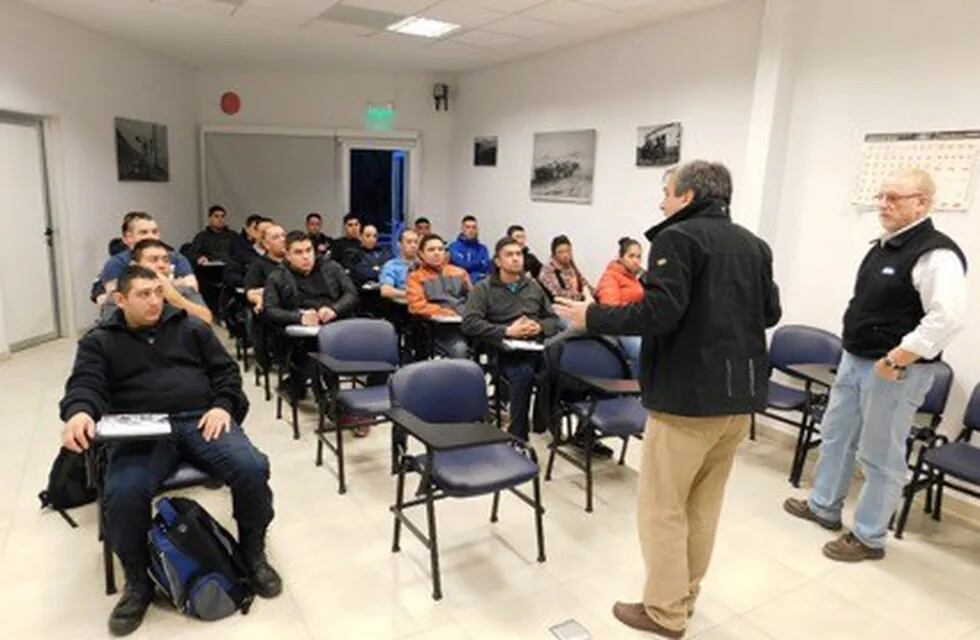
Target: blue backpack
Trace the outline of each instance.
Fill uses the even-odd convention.
[[[215,620],[226,617],[239,610],[244,614],[248,612],[254,597],[252,584],[241,558],[237,542],[201,505],[189,498],[164,498],[157,500],[157,511],[148,534],[150,557],[150,575],[159,590],[184,614],[204,620]]]

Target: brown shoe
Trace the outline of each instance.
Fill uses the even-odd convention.
[[[784,501],[783,506],[784,510],[790,514],[796,517],[814,522],[824,528],[833,531],[837,531],[841,530],[843,525],[841,521],[833,521],[821,518],[811,510],[806,500],[793,498],[789,498]]]
[[[886,551],[882,548],[873,548],[864,544],[852,533],[848,533],[824,545],[823,554],[832,560],[844,562],[859,562],[865,560],[878,560],[884,558]]]
[[[665,628],[651,619],[647,613],[642,603],[630,603],[616,602],[613,608],[613,615],[621,622],[631,628],[656,634],[667,638],[678,639],[684,636],[684,630],[673,630]]]

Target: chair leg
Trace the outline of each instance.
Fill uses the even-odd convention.
[[[559,426],[553,434],[552,440],[549,444],[549,455],[546,467],[545,480],[550,481],[552,477],[553,466],[556,457],[560,439],[560,433],[561,427]]]
[[[585,511],[589,513],[593,512],[593,498],[592,455],[592,448],[594,440],[594,431],[590,422],[585,429],[586,440],[585,438],[585,458],[586,490],[586,504]]]
[[[340,426],[340,417],[338,416],[335,426],[338,467],[338,494],[346,494],[345,463],[343,437],[343,431]]]
[[[538,553],[537,561],[541,563],[546,561],[545,544],[543,526],[543,515],[544,509],[541,500],[541,493],[539,476],[535,476],[532,482],[534,497],[535,522]]]
[[[249,370],[249,365],[250,367],[248,352],[248,345],[243,343],[242,346],[242,352],[243,368],[246,374]]]
[[[923,472],[922,452],[920,451],[919,456],[913,469],[912,477],[908,484],[904,487],[905,500],[898,517],[894,533],[895,538],[902,539],[910,510],[919,481],[919,478]],[[927,488],[931,488],[931,476],[927,476]],[[932,472],[926,471],[927,475]]]
[[[427,477],[426,498],[426,506],[428,526],[428,533],[433,590],[433,600],[440,600],[442,597],[441,582],[435,512],[435,505],[432,482]],[[432,458],[429,454],[427,464],[427,468],[432,469]]]
[[[257,387],[261,386],[261,372],[260,368],[257,363],[254,369],[255,386]]]
[[[117,589],[115,580],[114,563],[114,558],[108,541],[104,536],[103,543],[103,559],[105,579],[105,591],[107,595],[112,595],[116,593]]]
[[[751,414],[750,428],[750,432],[749,436],[750,440],[755,441],[756,439],[756,417],[755,412]]]
[[[932,513],[933,509],[933,499],[934,495],[933,486],[930,484],[927,488],[924,509],[925,513]]]
[[[490,522],[495,524],[498,520],[498,518],[500,495],[500,492],[496,491],[493,496],[491,514]]]
[[[400,552],[401,519],[399,518],[404,500],[405,469],[404,463],[400,463],[399,466],[396,484],[395,516],[393,526],[393,537],[392,552]]]
[[[932,516],[935,521],[941,521],[942,503],[944,488],[944,482],[945,478],[943,473],[937,473],[936,478],[936,494],[934,508]]]
[[[620,466],[624,465],[625,461],[626,454],[630,438],[628,435],[623,438],[623,445],[619,459],[618,464]]]

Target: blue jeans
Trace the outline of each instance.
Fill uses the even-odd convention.
[[[123,563],[129,577],[132,571],[145,571],[148,562],[147,535],[151,520],[151,503],[161,484],[181,461],[185,461],[218,478],[232,489],[234,516],[238,524],[239,540],[249,534],[258,535],[264,532],[273,517],[272,493],[268,483],[270,469],[267,457],[253,446],[239,425],[233,423],[230,431],[207,443],[196,426],[200,415],[171,417],[172,433],[164,439],[111,444],[108,453],[108,465],[104,483],[103,501],[106,517],[106,535],[111,547]]]
[[[642,336],[619,336],[618,339],[622,349],[627,358],[633,377],[638,379],[640,372],[640,356],[642,344]]]
[[[530,401],[538,365],[541,360],[539,353],[501,352],[499,356],[499,370],[501,375],[505,380],[505,387],[508,391],[508,398],[510,405],[510,421],[509,434],[527,442],[529,433],[529,415]]]
[[[900,500],[907,473],[906,441],[916,413],[932,384],[934,369],[930,364],[915,364],[908,367],[906,379],[895,382],[884,380],[874,373],[874,360],[856,357],[846,351],[842,358],[820,429],[822,438],[813,489],[808,500],[811,510],[822,518],[838,522],[853,472],[855,459],[860,460],[865,480],[858,498],[852,531],[861,542],[872,548],[884,548],[888,523]]]

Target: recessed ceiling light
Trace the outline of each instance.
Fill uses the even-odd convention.
[[[414,16],[410,16],[388,26],[387,30],[409,35],[430,38],[438,38],[451,32],[459,28],[460,25],[428,18]]]

